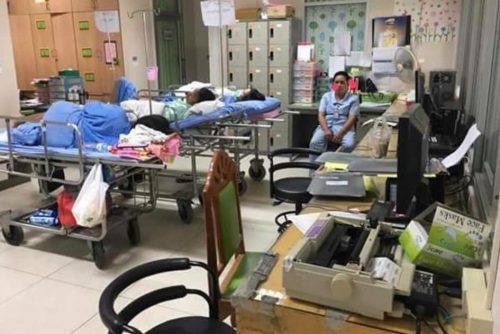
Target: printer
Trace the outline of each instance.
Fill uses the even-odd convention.
[[[371,221],[355,216],[322,214],[307,231],[305,235],[294,245],[284,259],[283,272],[283,285],[288,296],[334,308],[356,313],[382,320],[386,315],[394,317],[403,317],[404,305],[395,300],[395,296],[410,296],[415,271],[415,267],[406,257],[398,239],[403,230],[392,223]]]

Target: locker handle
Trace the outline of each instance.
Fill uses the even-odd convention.
[[[253,82],[253,73],[249,73],[249,82]]]
[[[47,11],[50,11],[50,7],[49,0],[46,0],[45,2],[45,6]]]
[[[92,6],[95,11],[97,8],[97,0],[92,0]]]
[[[270,82],[273,83],[274,81],[274,74],[272,73],[270,73]]]
[[[272,62],[274,59],[274,51],[270,51],[270,55],[269,58]]]
[[[228,29],[228,38],[232,38],[232,29]]]
[[[249,60],[252,61],[253,59],[253,51],[250,51],[249,54]]]
[[[233,54],[231,50],[229,53],[229,60],[232,61],[233,59]]]
[[[274,28],[270,28],[270,38],[274,38]]]
[[[229,81],[232,82],[233,80],[233,73],[229,73]]]
[[[248,30],[249,38],[253,38],[253,29],[251,28]]]

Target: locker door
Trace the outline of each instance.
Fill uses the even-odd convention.
[[[71,13],[65,13],[67,14],[53,15],[52,18],[54,44],[56,51],[56,65],[58,70],[66,68],[77,68],[78,66],[76,51],[76,44],[74,38],[68,38],[68,34],[73,33],[72,29],[73,25],[73,17]]]
[[[272,150],[290,147],[289,140],[289,121],[287,116],[283,116],[284,122],[275,122],[272,127],[270,131],[271,131],[270,135],[271,139],[271,148]]]
[[[239,22],[234,25],[228,26],[227,29],[227,40],[229,45],[242,45],[247,43],[247,23],[245,22]]]
[[[267,46],[268,40],[268,25],[267,21],[260,21],[258,22],[248,22],[247,28],[248,44],[266,44]]]
[[[75,37],[78,63],[78,67],[81,75],[84,81],[85,90],[91,95],[100,97],[102,94],[102,80],[103,82],[102,72],[98,67],[98,62],[96,58],[96,44],[97,30],[94,23],[94,12],[82,12],[80,13],[73,13]]]
[[[273,89],[277,89],[288,90],[290,86],[289,84],[290,80],[290,72],[289,68],[285,67],[281,67],[279,68],[270,68],[269,71],[269,81],[270,87],[273,87]]]
[[[289,45],[270,45],[269,48],[269,66],[282,67],[286,67],[290,66],[291,53]]]
[[[7,1],[8,11],[9,15],[14,15],[29,14],[30,12],[30,4],[29,0],[9,0]]]
[[[118,0],[95,0],[96,4],[96,10],[115,10],[119,9],[119,7]]]
[[[269,21],[269,44],[290,44],[290,21],[286,20],[278,20],[274,21]]]
[[[249,45],[248,50],[248,60],[249,66],[262,67],[267,67],[268,63],[268,48],[266,44],[261,44],[263,45]]]
[[[246,45],[228,45],[228,62],[229,66],[233,66],[240,67],[247,66],[247,55],[248,49]]]
[[[29,15],[13,15],[9,17],[10,21],[10,26],[12,37],[12,41],[17,79],[19,89],[24,90],[32,90],[33,86],[30,84],[33,78],[37,77],[37,71],[34,65],[36,61],[34,45],[30,25],[31,24]]]
[[[283,89],[272,87],[270,83],[269,92],[269,96],[277,98],[281,101],[281,108],[283,109],[287,107],[290,103],[290,93],[288,89],[289,88]]]
[[[268,91],[267,70],[266,68],[250,68],[248,72],[248,79],[249,85],[258,90],[264,95],[268,95]]]
[[[96,10],[96,0],[73,0],[71,1],[72,5],[72,8],[73,12],[77,12],[92,11]]]
[[[248,78],[247,71],[247,67],[245,66],[243,67],[229,67],[228,74],[228,84],[232,86],[234,86],[238,89],[244,89],[248,87],[247,76]]]
[[[57,74],[56,67],[56,61],[54,44],[53,39],[53,31],[50,14],[41,14],[39,15],[30,15],[31,21],[31,28],[33,39],[33,43],[35,51],[37,74],[40,77],[48,77]]]

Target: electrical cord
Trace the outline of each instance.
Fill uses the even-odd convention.
[[[435,317],[436,317],[437,322],[439,327],[443,334],[448,334],[443,325],[439,316],[439,312],[437,312]]]

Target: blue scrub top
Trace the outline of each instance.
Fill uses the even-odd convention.
[[[331,91],[332,92],[325,93],[320,101],[319,112],[326,114],[326,120],[329,128],[336,126],[340,126],[344,125],[347,120],[349,116],[359,116],[359,100],[358,96],[351,93],[352,92],[347,92],[343,99],[339,100],[336,99],[335,92]]]

